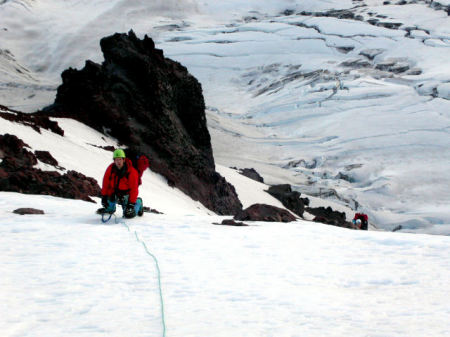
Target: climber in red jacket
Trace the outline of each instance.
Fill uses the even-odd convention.
[[[352,221],[357,227],[359,229],[364,230],[368,230],[368,217],[366,214],[362,213],[356,213],[353,220]]]
[[[116,202],[120,203],[123,209],[123,216],[127,218],[134,218],[136,215],[143,216],[143,204],[142,199],[138,197],[139,176],[137,170],[134,168],[130,159],[126,158],[125,153],[122,149],[116,149],[113,154],[114,163],[110,164],[107,169],[104,176],[101,193],[102,195],[102,207],[97,212],[101,214],[106,213],[114,213],[116,209]]]

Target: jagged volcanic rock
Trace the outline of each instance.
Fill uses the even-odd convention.
[[[296,218],[289,212],[284,209],[279,208],[274,206],[263,204],[254,204],[247,208],[237,213],[234,218],[235,220],[246,221],[244,220],[255,221],[280,222],[287,222],[296,221]]]
[[[267,192],[282,202],[283,206],[284,206],[299,216],[303,216],[304,208],[309,205],[309,198],[301,198],[300,192],[292,191],[290,184],[282,184],[280,185],[274,185],[268,188]]]
[[[331,207],[322,207],[312,208],[310,207],[305,209],[307,212],[315,215],[314,221],[336,226],[341,227],[356,229],[351,222],[347,222],[345,213],[343,212],[334,211]]]
[[[162,50],[155,49],[154,41],[146,35],[142,41],[131,31],[127,34],[116,34],[103,38],[100,43],[105,60],[102,65],[87,60],[83,70],[68,69],[62,73],[63,84],[58,88],[56,102],[39,113],[44,115],[72,117],[102,132],[107,132],[124,144],[132,148],[130,152],[140,152],[149,156],[152,170],[165,176],[171,186],[175,186],[210,209],[220,214],[234,214],[243,208],[233,187],[229,184],[216,172],[209,133],[206,125],[205,106],[200,83],[180,64],[164,57]]]
[[[43,171],[32,166],[38,163],[34,154],[25,148],[29,146],[20,139],[13,135],[6,134],[0,136],[0,159],[2,159],[0,166],[0,191],[7,191],[31,194],[42,194],[89,201],[94,201],[88,196],[98,196],[100,193],[100,188],[94,178],[87,177],[80,173],[73,171],[69,171],[63,175],[55,171]]]

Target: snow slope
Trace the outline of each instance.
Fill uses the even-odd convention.
[[[98,45],[99,38],[117,31],[124,32],[132,28],[141,36],[149,33],[166,55],[183,63],[202,84],[208,109],[208,121],[217,163],[224,166],[255,167],[269,183],[292,183],[302,192],[319,197],[327,196],[343,204],[368,213],[373,222],[389,230],[400,223],[408,230],[447,233],[450,222],[450,187],[449,98],[450,69],[448,54],[450,43],[450,20],[446,12],[423,1],[405,5],[383,5],[383,0],[343,1],[249,1],[244,4],[234,1],[154,1],[150,3],[136,0],[92,1],[16,0],[0,4],[0,72],[0,103],[29,112],[52,102],[61,71],[70,66],[81,67],[87,58],[101,63],[102,57]],[[350,9],[364,21],[296,15],[302,11],[323,11],[334,9]],[[398,30],[368,24],[369,19],[401,25]]]
[[[294,223],[255,223],[248,227],[232,227],[211,225],[222,219],[216,216],[178,216],[147,214],[142,218],[127,221],[130,231],[122,224],[102,224],[92,203],[42,196],[32,196],[0,192],[0,214],[3,220],[0,226],[0,328],[4,337],[45,336],[124,336],[163,336],[156,269],[153,261],[135,237],[134,231],[159,261],[165,312],[166,337],[287,336],[446,336],[450,333],[448,319],[450,309],[448,300],[450,269],[448,258],[450,237],[352,230],[301,221]],[[44,209],[47,215],[25,216],[10,214],[13,208],[31,205]]]
[[[164,336],[156,266],[144,247],[156,256],[160,267],[166,335],[171,337],[222,336],[349,336],[447,336],[450,332],[448,294],[450,236],[438,236],[370,231],[354,231],[302,220],[291,223],[250,222],[248,228],[213,225],[226,218],[215,215],[182,193],[168,186],[160,176],[148,171],[144,175],[140,193],[145,203],[166,214],[145,213],[143,217],[127,220],[119,217],[104,225],[95,211],[100,205],[83,201],[0,191],[0,330],[5,337],[46,336],[117,336]],[[71,119],[57,119],[66,136],[59,136],[43,130],[39,133],[28,127],[3,120],[0,124],[0,133],[13,132],[34,150],[48,150],[65,169],[74,169],[100,180],[112,154],[93,145],[117,145],[115,141]],[[244,206],[257,202],[270,203],[280,207],[279,202],[263,191],[266,185],[248,179],[228,168],[218,165],[217,169],[235,186]],[[11,212],[20,207],[32,207],[44,210],[45,215],[18,215]],[[43,170],[53,168],[37,163]]]

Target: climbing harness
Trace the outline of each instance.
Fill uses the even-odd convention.
[[[137,242],[142,244],[146,253],[154,260],[157,272],[158,285],[159,291],[160,303],[163,332],[162,336],[165,337],[166,333],[166,329],[164,309],[164,304],[162,292],[161,279],[161,274],[158,261],[155,255],[151,253],[144,241],[138,235],[137,231],[133,231]],[[118,220],[114,213],[102,213],[102,222],[107,223],[111,218],[114,214],[114,220],[116,224],[121,224],[126,227],[129,233],[133,232],[124,220]],[[107,219],[104,215],[108,215]]]

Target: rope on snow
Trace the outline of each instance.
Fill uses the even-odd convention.
[[[144,241],[140,239],[139,234],[138,236],[137,230],[133,232],[137,242],[142,244],[146,253],[154,260],[157,271],[158,284],[159,290],[160,300],[161,316],[163,331],[163,337],[165,337],[166,333],[166,329],[164,309],[164,304],[162,292],[161,281],[161,274],[158,261],[155,255],[151,253]],[[114,216],[116,224],[120,223],[126,227],[129,233],[131,233],[131,229],[126,223],[125,221],[118,221],[117,217],[116,217],[112,212],[106,220],[105,215],[106,214],[102,214],[102,222],[105,223],[109,221],[113,214]]]

